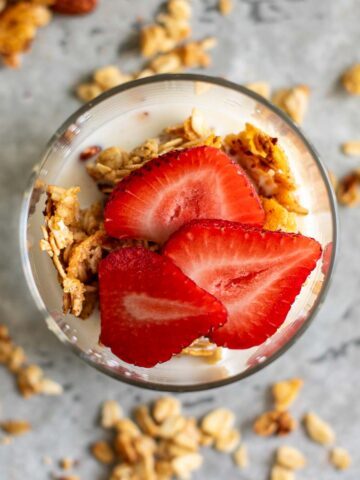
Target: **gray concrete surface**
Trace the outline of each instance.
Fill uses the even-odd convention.
[[[116,63],[126,70],[134,67],[140,61],[134,55],[134,20],[139,15],[149,20],[160,3],[156,0],[103,0],[96,14],[85,18],[69,19],[59,17],[47,28],[42,31],[19,71],[0,70],[0,196],[0,321],[10,325],[15,340],[25,348],[31,361],[39,363],[49,375],[63,383],[66,393],[58,398],[34,398],[25,402],[17,393],[11,377],[0,368],[1,418],[24,418],[33,421],[34,431],[18,439],[8,446],[0,446],[0,480],[45,480],[57,469],[41,464],[44,455],[57,459],[68,455],[79,460],[77,471],[83,480],[103,480],[107,475],[88,454],[88,444],[102,435],[96,423],[99,404],[106,398],[116,398],[128,412],[136,401],[149,401],[158,394],[120,384],[94,371],[65,349],[46,328],[28,293],[21,270],[17,241],[17,229],[20,200],[32,165],[37,162],[46,142],[56,128],[79,105],[70,90],[85,74],[101,64]],[[212,480],[217,478],[256,480],[266,479],[273,449],[285,440],[256,438],[251,432],[251,419],[267,406],[266,387],[275,380],[295,375],[305,378],[306,384],[301,400],[293,408],[297,416],[309,409],[316,410],[332,423],[338,434],[339,443],[349,448],[354,460],[352,469],[340,475],[328,466],[326,450],[308,442],[300,429],[287,442],[300,446],[309,458],[309,467],[298,475],[299,479],[358,480],[360,476],[360,404],[359,400],[360,378],[358,371],[360,360],[360,253],[360,209],[344,209],[340,211],[341,228],[341,246],[337,270],[326,302],[313,325],[295,346],[283,357],[254,377],[219,390],[180,396],[189,414],[196,415],[221,404],[235,410],[250,450],[251,467],[243,472],[238,472],[228,457],[207,451],[205,466],[194,478]],[[360,27],[360,4],[358,0],[238,0],[232,16],[223,19],[214,8],[215,0],[193,0],[195,12],[194,35],[216,34],[220,39],[211,73],[223,75],[234,81],[243,82],[266,79],[275,87],[303,81],[312,87],[310,109],[304,125],[304,132],[319,150],[326,165],[339,174],[359,164],[358,160],[344,157],[338,149],[341,142],[359,136],[360,98],[349,98],[338,87],[338,74],[353,61],[359,61]]]

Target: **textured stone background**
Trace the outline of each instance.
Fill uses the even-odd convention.
[[[77,19],[58,18],[40,34],[20,71],[0,70],[0,133],[1,137],[0,202],[0,321],[10,325],[15,340],[25,348],[31,360],[38,363],[54,378],[63,383],[66,393],[58,398],[34,398],[26,402],[16,393],[12,380],[4,370],[0,369],[0,398],[3,418],[16,417],[32,420],[34,432],[17,439],[11,446],[0,446],[0,480],[49,479],[50,468],[42,465],[41,456],[48,455],[56,459],[67,455],[80,460],[79,471],[83,480],[103,480],[104,472],[87,453],[88,443],[102,434],[96,424],[98,406],[103,399],[116,398],[128,410],[137,402],[153,399],[156,394],[121,384],[94,371],[66,350],[46,328],[28,293],[20,266],[17,238],[19,204],[31,167],[38,159],[50,135],[79,104],[71,92],[72,86],[94,68],[107,63],[117,63],[125,70],[137,66],[140,60],[134,54],[134,21],[138,14],[149,20],[160,3],[156,0],[104,0],[95,15]],[[220,17],[215,8],[216,0],[193,0],[195,13],[194,32],[196,36],[215,34],[220,38],[211,72],[238,82],[267,80],[275,87],[301,82],[309,84],[313,92],[304,131],[320,152],[326,165],[339,174],[358,164],[357,159],[345,158],[339,151],[340,142],[359,136],[360,98],[349,98],[338,87],[338,75],[344,68],[359,58],[360,26],[360,0],[238,0],[233,14],[227,18]],[[234,479],[259,480],[267,478],[269,462],[274,448],[281,443],[281,439],[258,440],[250,431],[251,418],[266,407],[265,389],[272,381],[294,375],[304,377],[306,385],[302,398],[294,407],[294,413],[300,415],[308,409],[315,409],[332,423],[338,433],[339,442],[350,449],[354,460],[353,468],[340,476],[328,466],[326,451],[308,442],[300,429],[289,441],[301,447],[311,460],[308,470],[300,473],[298,478],[310,478],[358,480],[360,475],[360,414],[358,366],[360,362],[360,253],[359,209],[340,210],[341,246],[336,273],[326,302],[313,325],[295,346],[283,357],[259,374],[240,383],[218,390],[181,396],[188,414],[197,415],[222,403],[235,410],[250,450],[252,467],[240,474],[233,466],[229,457],[206,452],[205,468],[196,475],[195,479]]]

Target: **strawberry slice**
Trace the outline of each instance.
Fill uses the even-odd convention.
[[[231,222],[205,220],[191,222],[173,235],[164,248],[164,254],[171,258],[180,269],[200,286],[220,300],[228,310],[228,320],[225,325],[212,333],[211,338],[219,345],[235,349],[249,348],[262,343],[275,332],[284,321],[291,306],[300,291],[305,280],[314,268],[321,254],[321,248],[318,242],[311,238],[296,234],[268,231]]]
[[[262,225],[264,221],[264,213],[257,193],[245,174],[239,166],[231,161],[225,153],[215,148],[202,146],[184,150],[171,152],[149,162],[141,168],[124,179],[115,188],[105,209],[105,227],[108,234],[118,238],[139,238],[162,243],[183,224],[197,218],[218,218],[252,224]]]
[[[143,367],[152,367],[158,363],[167,361],[197,338],[207,334],[224,323],[227,317],[227,312],[221,303],[211,295],[200,288],[180,271],[169,258],[161,256],[144,248],[122,248],[110,254],[100,262],[99,271],[100,304],[101,318],[101,331],[100,340],[105,346],[110,347],[113,353],[126,362]]]

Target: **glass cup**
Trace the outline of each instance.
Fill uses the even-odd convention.
[[[89,364],[108,375],[125,382],[147,388],[171,391],[185,391],[204,390],[240,380],[263,368],[286,351],[307,328],[324,299],[332,272],[336,248],[337,218],[334,197],[327,173],[314,149],[287,116],[260,96],[243,87],[222,79],[190,74],[156,76],[127,83],[111,90],[81,108],[62,125],[51,139],[40,164],[35,167],[23,200],[20,228],[21,255],[26,278],[33,297],[48,326],[59,339]],[[219,135],[242,130],[248,121],[276,138],[287,155],[297,183],[300,201],[309,211],[309,215],[299,218],[298,225],[301,232],[318,240],[324,249],[324,254],[315,271],[311,274],[291,309],[285,322],[275,335],[260,346],[244,350],[223,350],[222,359],[213,365],[202,358],[181,355],[150,369],[142,368],[127,364],[112,354],[110,350],[98,344],[99,330],[99,313],[95,312],[88,320],[84,321],[62,312],[62,294],[55,270],[49,257],[39,249],[45,197],[44,186],[50,183],[65,187],[81,185],[80,201],[83,208],[98,198],[99,193],[78,159],[79,154],[85,147],[96,144],[104,146],[120,145],[125,148],[132,148],[147,138],[157,135],[164,127],[182,122],[194,107],[203,112],[208,123]]]

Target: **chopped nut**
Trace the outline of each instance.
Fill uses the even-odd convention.
[[[306,462],[305,458],[301,451],[293,447],[284,445],[278,448],[276,454],[276,462],[281,466],[287,468],[291,470],[295,470],[303,468],[305,466]]]
[[[272,467],[271,474],[271,480],[295,480],[295,476],[293,471],[290,470],[277,465],[276,465]]]
[[[200,468],[203,462],[203,457],[198,453],[190,453],[190,454],[179,457],[174,458],[171,463],[175,474],[178,478],[182,480],[186,480],[190,478],[190,473]]]
[[[91,451],[94,457],[100,462],[104,464],[109,464],[113,463],[115,458],[113,449],[111,447],[109,443],[105,441],[98,441],[91,446]]]
[[[323,445],[329,445],[335,442],[335,434],[333,430],[328,423],[323,420],[316,414],[312,412],[310,412],[305,415],[304,420],[305,428],[309,437],[315,442],[319,443]]]
[[[337,199],[342,205],[352,207],[357,205],[360,201],[360,168],[352,171],[346,175],[339,181],[336,193],[337,193]]]
[[[360,63],[352,66],[345,71],[342,77],[342,82],[343,86],[348,93],[354,95],[360,95]]]
[[[303,386],[304,381],[298,378],[294,378],[289,380],[275,383],[272,387],[272,394],[274,399],[275,405],[276,410],[280,411],[284,411],[288,409],[290,405],[294,402]]]
[[[112,428],[116,426],[118,421],[122,418],[122,411],[120,405],[115,400],[109,400],[104,402],[102,406],[101,417],[101,426],[104,428]]]
[[[9,434],[13,436],[22,435],[30,431],[31,429],[31,425],[28,421],[18,420],[10,420],[6,421],[0,422],[0,426],[2,430]]]
[[[100,153],[102,149],[100,146],[94,145],[86,148],[81,152],[79,158],[81,159],[79,160],[85,161],[91,158]]]
[[[225,434],[231,430],[233,426],[235,421],[235,417],[234,413],[227,409],[223,408],[219,408],[212,411],[206,415],[203,419],[201,423],[201,428],[205,433],[217,438]]]
[[[271,98],[270,97],[270,87],[268,83],[259,81],[260,82],[255,82],[246,84],[245,86],[250,90],[258,94],[267,99]]]
[[[240,468],[245,468],[249,465],[248,453],[246,445],[242,444],[234,453],[233,456],[235,464]]]
[[[332,465],[337,469],[341,470],[345,470],[349,468],[351,464],[351,458],[349,452],[345,449],[341,447],[336,447],[331,450],[330,454],[329,459]]]
[[[238,445],[240,441],[240,432],[237,430],[233,429],[228,432],[216,438],[215,444],[215,448],[219,451],[223,452],[230,453],[234,451]]]
[[[103,91],[96,83],[83,83],[79,85],[78,85],[76,89],[76,93],[79,99],[83,101],[88,102],[94,99],[100,95]]]
[[[61,459],[59,463],[61,468],[64,470],[69,470],[73,468],[75,463],[73,459],[66,457],[62,459]]]
[[[221,14],[225,16],[230,14],[233,8],[233,5],[232,0],[219,0],[218,5],[219,10]]]
[[[176,398],[171,396],[165,396],[167,397],[162,397],[157,400],[154,404],[153,411],[153,416],[155,420],[159,423],[161,423],[170,416],[180,415],[181,411],[181,405],[180,401]]]
[[[157,428],[157,435],[162,438],[172,438],[184,428],[186,424],[185,418],[179,415],[174,415],[166,418],[161,425]]]
[[[360,140],[355,140],[353,141],[349,141],[345,143],[342,145],[342,149],[343,153],[347,155],[360,156]]]
[[[297,424],[296,420],[286,411],[282,412],[278,411],[270,411],[264,413],[257,418],[255,422],[253,427],[256,434],[263,436],[269,436],[274,434],[279,435],[286,435],[292,431],[296,428]]]
[[[303,121],[308,105],[310,90],[308,86],[304,85],[298,85],[288,89],[280,89],[274,94],[272,98],[272,102],[288,114],[290,118],[300,125]]]

